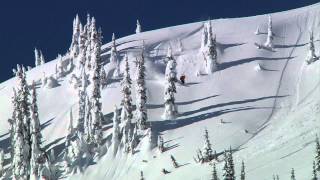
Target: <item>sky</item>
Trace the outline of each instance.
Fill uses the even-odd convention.
[[[42,51],[47,61],[54,59],[59,54],[65,54],[70,46],[72,31],[72,21],[77,13],[84,23],[86,18],[86,14],[89,13],[96,18],[97,25],[101,26],[104,38],[103,43],[111,41],[111,35],[114,31],[117,37],[122,37],[134,33],[136,20],[139,19],[142,26],[143,31],[157,29],[177,25],[218,18],[239,17],[250,16],[275,12],[301,7],[319,2],[319,0],[215,0],[109,0],[9,0],[2,0],[0,4],[0,36],[0,83],[13,76],[12,69],[18,64],[22,64],[26,66],[34,66],[34,48],[36,47]]]

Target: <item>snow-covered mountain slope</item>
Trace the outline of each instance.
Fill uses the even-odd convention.
[[[143,39],[148,56],[146,60],[147,72],[148,115],[155,132],[163,135],[169,150],[161,154],[156,149],[150,150],[148,146],[148,138],[144,138],[138,147],[138,152],[133,155],[119,152],[114,158],[109,152],[83,173],[70,176],[71,179],[110,179],[125,180],[138,179],[142,170],[146,180],[179,179],[209,179],[212,167],[208,164],[196,164],[193,159],[198,148],[202,148],[204,129],[208,129],[213,148],[219,153],[230,146],[237,150],[234,154],[237,176],[240,172],[240,164],[242,160],[246,162],[247,180],[271,179],[273,174],[279,174],[281,178],[289,179],[291,168],[295,168],[297,179],[305,180],[310,179],[315,146],[314,142],[315,136],[319,131],[320,115],[320,60],[307,66],[305,62],[310,31],[314,32],[317,55],[320,49],[320,3],[308,7],[272,14],[275,51],[257,49],[254,43],[264,44],[266,38],[268,17],[266,15],[244,18],[212,20],[212,26],[217,38],[219,70],[211,75],[204,75],[204,60],[199,52],[203,22],[188,24],[140,33],[116,40],[121,55],[128,51],[132,77],[135,77],[135,56],[139,53]],[[59,80],[59,86],[52,89],[38,88],[40,117],[42,125],[46,148],[55,148],[56,152],[61,152],[69,121],[69,112],[72,110],[76,120],[78,108],[77,91],[69,84],[70,74]],[[168,46],[172,46],[174,56],[177,60],[178,76],[186,74],[186,85],[177,85],[176,99],[180,116],[175,121],[168,121],[160,119],[163,112],[164,76],[165,66],[163,62]],[[12,88],[17,84],[14,78],[0,84],[0,120],[1,148],[8,148],[8,126],[7,119],[11,117],[12,108],[11,104]],[[112,131],[111,117],[115,105],[119,106],[121,97],[119,80],[110,79],[107,87],[102,92],[103,111],[106,118],[104,134],[106,138]],[[39,81],[44,71],[47,75],[55,73],[56,59],[27,72],[28,81]],[[171,153],[183,167],[177,169],[173,168],[170,159]],[[108,57],[108,48],[110,44],[105,44],[103,56]],[[218,172],[221,177],[223,162],[217,164]],[[261,32],[258,36],[253,34],[258,25]],[[160,171],[164,168],[172,172],[165,175]],[[179,51],[178,43],[180,39],[184,50]],[[111,67],[107,62],[105,68],[108,74]],[[124,62],[121,62],[121,71],[124,67]],[[135,93],[133,89],[133,99],[135,102]],[[198,71],[201,75],[197,76]]]

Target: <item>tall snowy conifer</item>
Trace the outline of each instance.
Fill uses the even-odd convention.
[[[172,52],[170,47],[168,48],[167,59],[167,63],[165,75],[165,79],[166,81],[165,86],[164,99],[164,103],[165,107],[164,108],[164,112],[162,116],[163,119],[175,119],[178,113],[176,103],[175,105],[175,100],[174,93],[176,93],[176,89],[175,82],[177,81],[176,72],[176,62],[172,55]]]
[[[216,166],[214,162],[213,164],[213,168],[211,180],[218,180],[218,174],[217,176]]]
[[[137,129],[137,125],[135,123],[134,125],[133,132],[132,134],[130,148],[131,153],[134,154],[136,146],[138,145],[139,141],[138,133]]]
[[[142,30],[139,20],[137,20],[136,25],[136,31],[135,29],[136,34],[137,34],[141,33]]]
[[[296,180],[295,176],[295,172],[293,168],[292,167],[291,174],[291,180]]]
[[[33,82],[31,92],[32,99],[31,108],[30,107],[31,111],[31,134],[34,134],[36,139],[40,146],[41,142],[41,137],[42,139],[41,130],[39,116],[37,101],[37,95],[35,82]]]
[[[95,21],[93,17],[92,20],[89,14],[87,16],[87,23],[85,29],[86,27],[86,40],[85,44],[86,50],[86,58],[85,65],[88,70],[91,70],[91,66],[93,63],[91,59],[92,54],[93,50],[92,43],[92,38],[91,40],[92,34],[93,32],[91,31],[95,30]],[[94,22],[91,21],[94,20]]]
[[[100,101],[101,97],[101,87],[100,80],[101,64],[100,59],[101,59],[100,55],[101,51],[101,38],[99,34],[97,31],[93,31],[90,33],[93,33],[92,37],[92,42],[94,43],[93,48],[93,52],[91,56],[93,64],[93,68],[92,86],[93,86],[91,99],[90,100],[92,104],[91,114],[92,118],[92,131],[95,145],[100,146],[102,142],[102,122],[103,116],[101,107],[102,105]]]
[[[133,106],[132,108],[131,88],[132,81],[130,77],[130,72],[127,54],[125,57],[125,70],[123,79],[121,83],[122,87],[122,92],[123,96],[121,106],[122,104],[121,118],[121,122],[123,122],[124,123],[122,135],[122,140],[124,147],[124,151],[128,153],[130,151],[132,135],[132,116],[133,118],[132,112]]]
[[[133,118],[132,112],[133,108],[132,106],[131,89],[132,81],[130,75],[130,70],[129,66],[128,57],[129,56],[125,55],[125,69],[123,79],[121,83],[122,87],[122,92],[123,98],[122,96],[122,101],[121,106],[122,104],[121,118],[121,122],[123,122],[129,119],[131,122],[132,116]]]
[[[223,170],[223,180],[235,180],[235,174],[233,160],[231,148],[230,149],[229,151],[225,151],[224,157],[225,155],[225,164]]]
[[[30,113],[28,97],[29,97],[29,93],[27,85],[23,68],[22,68],[18,64],[17,69],[18,86],[17,101],[17,108],[15,111],[14,131],[12,143],[13,152],[12,165],[11,163],[13,177],[16,179],[27,179],[29,172],[28,173],[30,158],[30,145],[31,145],[29,128],[30,124]],[[29,122],[27,127],[25,122]]]
[[[312,176],[312,180],[318,180],[317,175],[317,173],[315,161],[313,161],[313,167]]]
[[[215,71],[217,70],[217,58],[216,41],[216,36],[213,37],[212,26],[211,27],[211,22],[208,22],[208,36],[207,49],[205,55],[206,66],[206,70],[207,74],[211,74]]]
[[[41,144],[41,137],[42,139],[40,123],[39,118],[37,100],[37,96],[35,82],[33,82],[31,90],[32,101],[31,106],[31,125],[30,129],[31,135],[31,151],[30,170],[30,175],[33,175],[38,176],[39,169],[39,165],[40,159],[42,155]]]
[[[241,167],[241,171],[240,180],[245,180],[245,175],[246,177],[245,172],[245,168],[244,161],[242,161]]]
[[[316,141],[315,139],[316,143],[316,152],[315,159],[316,167],[317,171],[320,171],[320,144],[318,136],[316,136]]]
[[[269,48],[273,48],[273,44],[272,40],[273,42],[273,38],[272,23],[272,18],[270,14],[268,17],[268,28],[267,35],[267,39],[265,43],[265,47]]]
[[[8,119],[8,121],[10,125],[10,130],[9,128],[10,136],[10,143],[11,147],[14,147],[14,136],[16,131],[15,130],[16,121],[18,117],[18,115],[20,115],[22,114],[18,114],[19,108],[19,104],[17,95],[16,90],[17,89],[13,88],[13,92],[12,103],[13,110],[12,114],[11,119]],[[13,157],[13,154],[14,148],[11,148],[10,157]]]
[[[205,135],[204,133],[205,143],[203,149],[203,151],[204,161],[207,162],[211,161],[213,158],[213,152],[211,143],[209,139],[209,136],[208,131],[209,130],[205,129]]]
[[[3,149],[0,149],[0,178],[3,178],[5,168],[4,170],[4,159],[5,161],[4,157],[4,153]]]
[[[201,40],[201,49],[200,47],[201,52],[202,52],[207,44],[208,39],[207,35],[208,37],[207,32],[207,26],[205,22],[203,25],[202,35]]]
[[[40,59],[41,65],[44,64],[45,64],[45,59],[43,54],[41,50],[40,52]]]
[[[86,93],[87,85],[87,76],[85,72],[85,68],[83,66],[81,74],[81,89],[80,87],[78,93],[79,103],[78,120],[77,126],[77,130],[78,136],[82,136],[84,132],[84,123],[86,107],[86,103],[87,91]]]
[[[77,14],[73,22],[73,32],[71,45],[69,50],[72,57],[72,58],[76,58],[78,56],[79,52],[79,42],[81,22],[80,23],[79,17]]]
[[[106,87],[107,85],[107,75],[103,66],[101,68],[101,73],[100,77],[101,75],[100,79],[101,87],[102,89]]]
[[[22,66],[19,71],[18,74],[18,82],[19,86],[18,91],[18,95],[19,107],[21,111],[22,114],[21,114],[23,121],[24,132],[23,133],[24,143],[25,157],[27,162],[29,162],[31,157],[30,152],[31,154],[31,135],[30,137],[31,132],[30,128],[31,126],[31,122],[30,103],[29,99],[30,97],[30,91],[27,83],[26,78],[25,68]]]
[[[38,50],[37,49],[36,47],[34,51],[35,55],[35,66],[37,66],[41,65],[40,55]]]
[[[148,121],[146,104],[147,100],[145,82],[145,74],[144,55],[142,51],[141,57],[138,60],[137,79],[136,88],[137,96],[136,100],[137,98],[136,108],[137,106],[136,113],[137,123],[138,127],[140,130],[144,130],[147,129],[147,119]]]
[[[110,58],[110,62],[114,64],[115,65],[115,69],[113,75],[114,78],[119,78],[120,76],[120,61],[118,57],[118,54],[116,46],[116,40],[114,32],[112,35],[112,44]]]
[[[87,50],[86,52],[87,47],[87,43],[86,45],[87,39],[87,30],[86,25],[84,28],[80,28],[80,33],[78,43],[79,41],[79,54],[77,58],[78,64],[78,69],[84,68],[86,63],[86,56]]]
[[[121,138],[119,123],[118,111],[117,107],[115,107],[113,119],[113,125],[112,142],[112,151],[114,155],[116,155],[120,142],[120,136]]]
[[[116,46],[116,42],[115,35],[113,32],[112,37],[112,44],[111,48],[110,61],[112,63],[117,63],[118,59],[118,54]]]

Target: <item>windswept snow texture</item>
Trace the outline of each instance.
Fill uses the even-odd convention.
[[[289,11],[272,14],[274,41],[274,51],[256,48],[255,43],[263,44],[266,39],[268,16],[266,15],[244,18],[212,20],[213,31],[217,38],[219,70],[211,75],[204,74],[204,60],[199,52],[203,22],[188,24],[135,34],[117,40],[120,56],[128,52],[131,75],[134,79],[136,70],[135,57],[139,54],[143,39],[145,44],[147,77],[148,113],[149,121],[153,121],[153,129],[164,137],[165,145],[169,150],[161,154],[157,149],[149,150],[147,137],[143,138],[138,147],[137,152],[133,155],[120,152],[114,157],[109,152],[93,165],[89,166],[83,174],[70,175],[71,180],[102,179],[126,180],[139,179],[142,170],[146,180],[180,179],[209,179],[212,168],[209,164],[198,164],[193,161],[197,148],[202,148],[204,143],[204,128],[208,129],[213,148],[219,153],[230,146],[236,150],[234,157],[237,176],[239,178],[241,161],[246,161],[247,180],[271,179],[273,174],[279,174],[280,178],[289,179],[291,167],[295,169],[297,179],[306,180],[311,178],[315,145],[314,138],[320,127],[320,60],[307,66],[305,62],[310,31],[314,32],[316,53],[319,54],[320,46],[320,3],[315,5]],[[59,86],[49,89],[38,86],[40,118],[42,125],[46,148],[55,148],[55,153],[62,153],[64,138],[67,132],[69,113],[71,108],[76,119],[78,107],[77,91],[69,84],[70,74],[59,80]],[[179,115],[176,121],[162,120],[164,87],[165,56],[168,46],[172,46],[173,54],[177,61],[177,77],[186,74],[186,85],[177,84],[176,102],[178,107]],[[105,68],[108,78],[108,85],[102,92],[103,111],[105,115],[104,136],[111,141],[113,105],[120,107],[121,92],[119,79],[112,79],[113,67],[108,61],[110,43],[103,46],[106,63]],[[0,147],[8,149],[8,120],[11,116],[12,109],[11,104],[12,88],[17,85],[15,77],[0,84]],[[57,59],[39,66],[27,72],[28,82],[36,81],[40,83],[43,72],[47,75],[54,74]],[[175,169],[172,165],[169,155],[173,155],[182,167]],[[222,176],[223,161],[217,164],[218,175]],[[163,168],[171,172],[165,175],[161,172]],[[258,26],[260,27],[258,35],[253,34]],[[121,73],[124,68],[124,62],[121,58]],[[135,92],[133,88],[133,102],[135,102]],[[183,44],[182,52],[179,40]]]

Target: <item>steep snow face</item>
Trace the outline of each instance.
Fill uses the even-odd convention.
[[[310,179],[311,175],[315,134],[319,131],[320,111],[320,61],[309,65],[305,63],[310,30],[314,32],[316,53],[319,54],[320,20],[320,4],[280,13],[272,14],[273,50],[255,48],[255,43],[263,44],[267,38],[268,16],[264,15],[245,18],[212,20],[212,25],[217,42],[219,70],[209,76],[205,74],[205,61],[200,51],[203,22],[189,24],[139,33],[117,40],[119,54],[128,53],[131,77],[136,77],[136,57],[140,52],[144,40],[145,47],[147,76],[146,80],[148,100],[147,104],[149,121],[152,121],[154,133],[162,135],[168,150],[160,154],[157,149],[150,149],[148,137],[143,138],[138,146],[137,153],[130,156],[119,151],[115,156],[110,151],[82,174],[70,175],[70,179],[138,179],[142,170],[146,179],[209,179],[212,167],[208,164],[196,164],[193,159],[198,148],[202,148],[204,144],[204,128],[208,129],[213,149],[220,153],[230,146],[237,151],[234,154],[237,176],[240,174],[240,161],[246,161],[247,179],[270,179],[274,173],[289,179],[291,168],[295,168],[297,179]],[[69,122],[69,112],[73,111],[76,120],[78,108],[77,90],[69,83],[71,73],[58,80],[58,86],[50,89],[38,87],[40,117],[46,148],[54,148],[56,153],[62,153],[64,140]],[[177,84],[176,102],[179,114],[176,120],[162,120],[161,116],[164,110],[165,58],[169,46],[171,46],[173,55],[177,62],[177,76],[186,75],[186,85]],[[116,65],[106,61],[105,69],[109,84],[102,91],[103,112],[106,118],[104,136],[110,141],[112,129],[112,113],[116,104],[119,108],[121,97],[119,79],[111,78]],[[14,78],[0,84],[0,120],[1,148],[8,148],[8,126],[7,119],[11,117],[12,108],[11,104],[12,88],[16,86],[16,79]],[[54,75],[57,59],[39,66],[27,72],[28,82],[39,81],[45,72],[46,76]],[[103,46],[104,59],[108,59],[111,42]],[[182,167],[175,169],[172,165],[169,155],[173,155]],[[218,175],[222,176],[223,162],[217,162]],[[124,60],[120,61],[120,72],[124,70]],[[165,175],[161,172],[163,168],[171,172]],[[133,87],[133,103],[136,93]],[[259,33],[254,33],[259,26]]]

